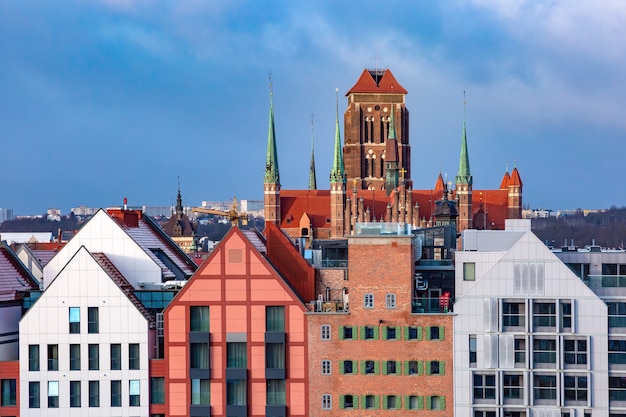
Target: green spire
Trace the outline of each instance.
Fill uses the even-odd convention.
[[[395,121],[395,115],[394,117],[395,111],[394,106],[392,103],[390,113],[391,113],[388,136],[389,141],[390,140],[396,140]]]
[[[457,173],[456,182],[458,184],[465,184],[472,185],[472,176],[470,171],[469,158],[467,146],[466,126],[465,119],[465,109],[466,105],[465,92],[464,90],[464,102],[463,100],[464,109],[463,107],[464,112],[463,125],[462,138],[460,158],[458,174]]]
[[[275,136],[273,103],[273,95],[271,78],[270,74],[270,111],[269,116],[268,139],[267,145],[266,166],[265,170],[264,183],[271,183],[280,184],[277,152]]]
[[[336,88],[336,122],[335,145],[333,163],[333,165],[330,176],[330,183],[341,182],[346,183],[344,164],[342,153],[341,141],[339,124],[338,111],[338,88]]]
[[[309,190],[317,190],[316,179],[315,167],[314,152],[314,127],[313,114],[311,114],[311,128],[312,132],[311,137],[311,160],[310,164],[309,185]]]

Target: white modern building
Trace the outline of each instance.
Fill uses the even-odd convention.
[[[455,417],[593,417],[615,415],[609,407],[608,320],[607,305],[530,231],[530,220],[507,220],[506,231],[488,231],[466,230],[462,236],[463,249],[456,252],[454,323]]]

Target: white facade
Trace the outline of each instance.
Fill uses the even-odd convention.
[[[149,416],[149,358],[152,349],[148,319],[142,314],[101,265],[85,248],[81,247],[49,285],[38,301],[29,309],[20,322],[20,400],[21,416]],[[111,353],[118,348],[111,345],[120,345],[120,369],[112,369]],[[112,406],[112,388],[115,392],[120,387],[120,406]],[[75,406],[70,406],[71,386],[76,390],[77,384],[80,388],[80,397],[73,396]],[[131,388],[138,389],[139,398],[133,396],[132,401],[139,401],[139,406],[130,406]],[[39,408],[35,406],[35,384],[39,385]],[[138,352],[138,361],[131,361],[131,352]],[[76,311],[78,311],[78,325],[70,323],[70,315],[76,324]],[[78,369],[71,369],[70,362],[80,364]],[[95,402],[95,385],[98,385],[98,398]],[[76,348],[80,352],[78,360],[71,352],[76,353]],[[38,359],[32,352],[38,348]]]
[[[463,233],[463,250],[456,253],[454,338],[455,388],[455,417],[560,417],[609,416],[608,379],[608,318],[606,304],[598,297],[530,231],[530,220],[507,224],[507,231],[484,231],[468,230]]]
[[[121,228],[119,224],[103,210],[99,210],[79,231],[50,261],[44,268],[43,285],[44,290],[78,250],[81,246],[85,246],[92,253],[99,252],[106,253],[107,256],[135,288],[140,283],[161,283],[161,268],[145,250]]]

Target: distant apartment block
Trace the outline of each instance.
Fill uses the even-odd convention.
[[[70,210],[75,216],[93,216],[98,210],[98,208],[94,208],[85,206],[78,206],[80,207],[75,207]]]
[[[5,221],[10,221],[14,219],[14,215],[13,210],[14,209],[0,208],[0,223],[4,222]]]

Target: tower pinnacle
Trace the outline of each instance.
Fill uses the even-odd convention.
[[[311,159],[310,163],[309,184],[309,190],[317,190],[316,179],[315,165],[314,154],[314,114],[311,114]]]
[[[336,88],[336,123],[335,142],[333,164],[330,176],[330,183],[339,182],[345,183],[346,181],[344,165],[341,143],[340,131],[338,113],[338,88]]]
[[[267,183],[271,183],[280,184],[278,162],[275,134],[274,120],[273,101],[273,95],[271,73],[269,75],[270,99],[270,105],[267,148],[266,163],[264,182]]]

